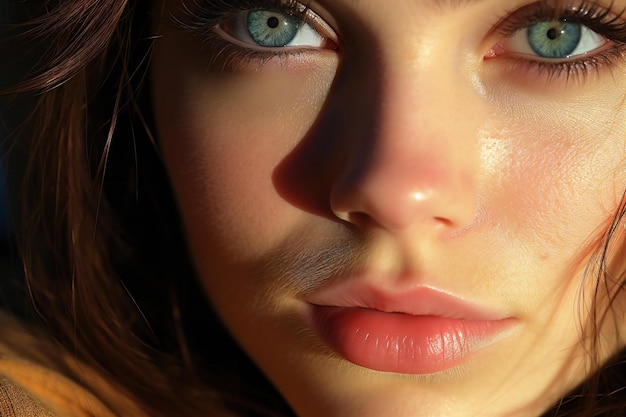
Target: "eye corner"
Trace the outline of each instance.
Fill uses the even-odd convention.
[[[301,14],[300,18],[307,24],[309,24],[324,40],[329,45],[323,49],[335,50],[339,49],[340,42],[338,33],[327,21],[309,7],[302,5]]]
[[[502,41],[499,41],[489,49],[483,56],[483,60],[487,61],[490,60],[504,56],[506,53],[506,49]]]
[[[338,51],[341,49],[338,40],[333,39],[325,37],[323,37],[323,41],[324,41],[323,45],[321,49],[332,51]]]

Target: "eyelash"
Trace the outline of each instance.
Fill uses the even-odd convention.
[[[552,62],[522,58],[515,60],[526,69],[534,70],[547,75],[548,80],[564,75],[568,80],[573,77],[584,78],[593,71],[598,72],[604,68],[611,68],[618,60],[623,59],[626,51],[626,22],[621,18],[626,12],[626,8],[615,14],[611,11],[613,3],[607,9],[589,0],[581,0],[578,5],[556,8],[550,4],[555,0],[544,0],[525,6],[520,9],[507,13],[496,26],[495,32],[504,37],[511,37],[518,31],[536,23],[552,20],[556,18],[584,25],[613,43],[607,49],[591,55],[560,62]],[[254,10],[270,10],[292,15],[308,23],[310,20],[307,15],[308,7],[295,0],[193,0],[191,5],[184,3],[181,18],[172,17],[171,21],[174,26],[185,31],[199,35],[205,45],[218,52],[213,55],[211,59],[216,62],[222,55],[225,59],[224,68],[228,65],[245,65],[252,62],[261,66],[273,59],[285,60],[296,55],[314,52],[316,49],[287,48],[255,49],[240,46],[226,40],[215,31],[216,26],[242,12]]]
[[[269,10],[291,15],[300,19],[307,24],[310,20],[307,14],[309,8],[295,0],[194,0],[192,5],[183,4],[182,18],[172,17],[171,22],[174,26],[185,31],[199,35],[204,45],[218,51],[212,58],[213,62],[218,60],[222,54],[226,59],[223,66],[234,65],[244,65],[252,62],[262,66],[270,60],[278,59],[283,61],[290,57],[296,56],[305,52],[302,48],[289,48],[253,49],[240,46],[226,40],[215,31],[215,27],[226,20],[235,16],[240,13],[255,10]],[[315,49],[306,49],[307,53],[315,52]]]
[[[606,9],[594,2],[583,0],[575,6],[570,5],[564,8],[558,9],[551,6],[548,1],[538,2],[524,7],[507,15],[497,27],[496,32],[503,37],[511,37],[518,31],[536,23],[554,20],[565,20],[583,25],[609,40],[613,44],[601,51],[588,56],[578,57],[564,61],[554,62],[521,58],[516,61],[527,69],[534,69],[547,76],[548,81],[563,75],[567,81],[573,78],[585,79],[592,72],[598,73],[601,69],[610,68],[619,60],[624,58],[624,53],[626,49],[626,21],[622,20],[626,8],[616,15],[611,11],[612,5]]]

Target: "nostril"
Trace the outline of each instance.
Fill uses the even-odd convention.
[[[381,225],[376,222],[376,220],[371,217],[367,214],[363,212],[350,212],[345,214],[347,214],[345,219],[341,219],[348,222],[353,225],[362,229],[368,229],[374,227],[381,227]]]
[[[351,222],[351,217],[352,217],[351,213],[347,211],[343,211],[335,210],[333,209],[332,211],[337,218],[346,222]]]
[[[456,158],[457,153],[444,149],[439,152],[424,146],[429,144],[436,149],[440,142],[429,143],[424,139],[419,146],[411,146],[411,141],[396,140],[392,137],[381,139],[378,148],[370,154],[368,164],[346,164],[334,179],[330,191],[330,205],[335,217],[361,228],[369,227],[386,229],[390,231],[397,232],[413,229],[417,226],[431,228],[438,231],[464,228],[474,217],[476,206],[476,198],[474,184],[475,172],[472,157]]]
[[[434,217],[433,220],[436,223],[446,226],[452,227],[454,224],[450,219],[443,217]]]

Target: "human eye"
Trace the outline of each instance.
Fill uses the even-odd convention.
[[[306,47],[317,48],[324,47],[326,42],[325,38],[301,17],[291,14],[279,11],[261,9],[244,12],[238,14],[224,23],[218,25],[216,29],[225,36],[230,36],[234,40],[253,47],[277,48],[282,47]]]
[[[505,46],[514,53],[522,55],[532,55],[546,60],[555,59],[569,59],[581,55],[589,54],[607,43],[607,39],[582,24],[555,20],[536,23],[519,31],[505,42]]]
[[[285,57],[289,55],[322,50],[336,50],[338,46],[337,36],[331,28],[320,16],[299,2],[290,0],[199,0],[185,7],[181,17],[173,19],[176,26],[199,35],[205,43],[213,45],[223,54],[229,51],[239,58],[244,57],[266,61],[275,57]]]
[[[498,25],[497,32],[504,37],[495,44],[485,57],[486,59],[499,58],[508,58],[549,75],[550,78],[563,75],[567,77],[578,76],[585,77],[592,70],[598,71],[605,67],[611,68],[619,59],[623,59],[626,48],[626,22],[622,17],[624,12],[616,13],[597,4],[585,2],[574,5],[565,3],[558,9],[549,2],[537,2],[513,12]]]

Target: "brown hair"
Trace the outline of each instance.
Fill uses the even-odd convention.
[[[18,241],[21,250],[28,291],[38,314],[53,339],[127,392],[151,416],[194,415],[225,415],[227,409],[244,414],[279,415],[273,409],[287,408],[217,321],[194,285],[166,178],[162,170],[157,149],[149,134],[149,114],[139,108],[149,109],[149,91],[142,99],[151,43],[149,32],[151,0],[79,0],[70,2],[44,1],[38,10],[21,10],[35,16],[13,28],[11,54],[21,49],[41,55],[27,76],[2,92],[7,96],[31,94],[25,105],[33,107],[25,123],[10,138],[13,187],[21,198],[12,211],[19,214]],[[212,349],[211,361],[193,354],[206,349]],[[184,297],[195,299],[181,307],[176,300]],[[114,410],[116,400],[105,399]],[[277,407],[264,399],[274,397]],[[200,328],[203,332],[186,331]]]
[[[25,104],[33,108],[24,126],[11,136],[11,162],[17,160],[13,183],[22,199],[13,208],[19,215],[18,235],[28,289],[35,308],[52,338],[120,387],[152,416],[234,414],[266,416],[292,415],[287,406],[222,327],[198,290],[185,251],[175,208],[156,146],[150,134],[150,97],[145,85],[151,44],[149,27],[151,0],[107,0],[41,1],[40,9],[24,11],[34,16],[13,29],[27,54],[36,51],[41,55],[28,75],[3,91],[5,96],[31,94]],[[586,385],[545,414],[563,416],[622,415],[626,414],[626,395],[622,393],[625,374],[619,358],[587,381]],[[625,211],[623,203],[596,257],[598,283],[606,282],[609,258],[607,249]],[[591,332],[591,354],[598,350],[597,332]],[[107,399],[114,410],[115,399]],[[212,355],[197,354],[209,350]]]

